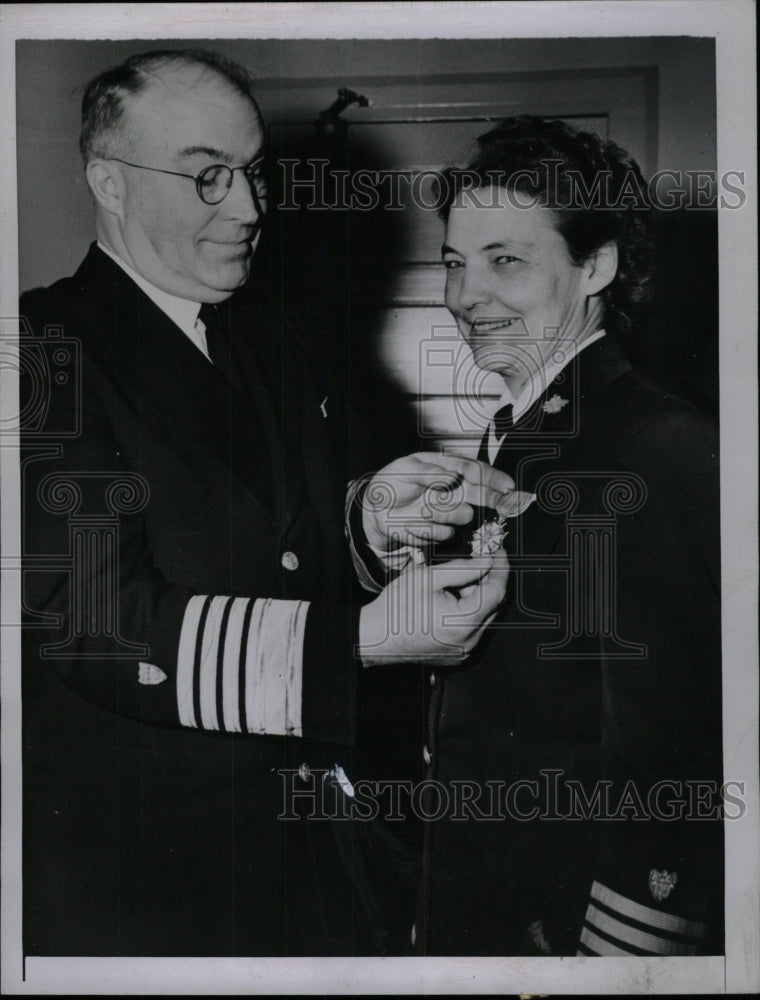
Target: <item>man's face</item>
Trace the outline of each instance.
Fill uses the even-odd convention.
[[[231,187],[223,202],[211,206],[201,201],[192,180],[125,166],[122,170],[126,188],[121,220],[121,238],[130,262],[137,272],[158,287],[181,298],[210,303],[222,301],[247,280],[263,211],[242,171],[235,171]],[[204,68],[192,66],[166,70],[127,106],[126,133],[128,140],[123,158],[138,164],[195,175],[205,167],[218,162],[233,167],[246,166],[262,154],[263,128],[257,108],[223,79]]]
[[[528,378],[540,371],[554,353],[582,331],[585,314],[584,269],[572,262],[564,239],[555,228],[550,211],[536,205],[525,209],[511,203],[502,189],[488,187],[464,193],[452,204],[442,253],[447,272],[445,302],[472,351],[476,365],[483,369],[500,373],[512,390],[519,390]]]

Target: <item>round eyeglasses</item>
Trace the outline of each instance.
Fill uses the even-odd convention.
[[[134,163],[115,157],[108,157],[117,162],[136,168],[194,180],[197,193],[203,202],[210,205],[216,205],[224,200],[231,188],[235,171],[243,171],[257,203],[268,194],[264,172],[264,159],[260,158],[244,166],[232,168],[223,164],[212,164],[194,175]]]

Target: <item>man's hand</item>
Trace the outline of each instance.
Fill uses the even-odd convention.
[[[362,522],[367,541],[376,551],[390,552],[404,545],[421,546],[450,538],[455,527],[471,523],[474,506],[499,510],[505,499],[504,494],[514,489],[515,484],[511,477],[485,463],[452,455],[422,452],[406,456],[391,463],[375,474],[365,491],[362,506]]]
[[[432,666],[459,663],[475,648],[485,628],[493,618],[506,592],[509,569],[506,553],[500,549],[494,556],[460,559],[434,566],[412,565],[388,585],[372,603],[362,608],[360,620],[360,655],[365,666],[422,661]]]

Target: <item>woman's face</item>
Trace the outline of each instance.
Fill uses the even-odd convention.
[[[574,265],[563,237],[556,230],[551,212],[537,204],[523,208],[502,189],[489,187],[462,192],[450,210],[442,256],[447,269],[445,301],[480,368],[500,373],[512,390],[519,390],[528,378],[538,373],[551,358],[594,331],[588,328],[591,263]]]

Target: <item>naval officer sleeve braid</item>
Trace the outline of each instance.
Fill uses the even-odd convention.
[[[177,703],[180,723],[185,726],[230,732],[301,736],[304,641],[309,601],[197,596],[191,598],[186,607],[179,641],[176,680]]]
[[[596,880],[593,884],[577,955],[618,956],[644,955],[683,956],[696,955],[708,929],[706,924],[639,903],[613,890]]]
[[[181,726],[226,732],[299,737],[352,745],[355,738],[356,665],[360,662],[358,655],[360,606],[305,601],[193,595],[185,607],[177,652],[176,705]]]

